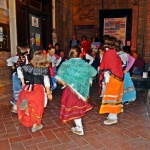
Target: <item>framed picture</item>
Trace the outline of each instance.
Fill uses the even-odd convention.
[[[35,27],[39,27],[39,19],[33,16],[32,17],[32,26]]]
[[[0,8],[5,9],[6,11],[7,7],[7,1],[5,0],[0,0]]]

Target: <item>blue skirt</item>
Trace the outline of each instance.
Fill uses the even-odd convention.
[[[134,87],[133,81],[131,80],[129,72],[127,72],[126,74],[125,72],[124,79],[124,93],[122,101],[122,103],[133,101],[136,99],[136,91]]]

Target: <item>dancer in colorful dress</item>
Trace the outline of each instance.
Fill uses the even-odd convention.
[[[43,51],[38,51],[34,53],[33,58],[30,63],[30,64],[24,66],[17,69],[18,73],[18,77],[20,78],[22,82],[23,88],[20,93],[17,103],[17,105],[18,117],[21,123],[26,127],[32,127],[30,131],[35,132],[43,128],[43,126],[41,123],[41,119],[43,114],[44,108],[45,106],[46,108],[47,100],[47,96],[49,100],[52,100],[52,91],[51,93],[50,88],[49,70],[48,68],[50,64],[46,59],[46,58],[42,52]]]
[[[117,47],[118,49],[119,44],[118,40],[114,37],[109,37],[108,39],[104,41],[104,45],[106,50],[104,53],[103,58],[100,65],[100,78],[101,80],[104,76],[104,72],[107,71],[107,76],[105,76],[106,89],[102,98],[102,103],[100,107],[100,111],[99,112],[100,114],[109,113],[108,117],[107,118],[104,122],[105,125],[109,125],[116,124],[118,121],[118,117],[117,115],[121,112],[122,104],[123,91],[124,87],[123,78],[122,63],[121,59],[118,55],[116,51]]]
[[[84,132],[82,122],[82,118],[86,112],[92,109],[92,107],[87,101],[87,99],[89,95],[90,86],[89,79],[93,77],[97,74],[97,71],[90,65],[85,61],[80,58],[79,58],[81,51],[79,47],[75,46],[71,48],[69,55],[70,59],[63,62],[58,70],[56,78],[61,84],[65,86],[62,97],[61,102],[61,104],[60,117],[63,122],[68,122],[66,121],[74,120],[76,126],[71,128],[71,131],[76,134],[80,135],[84,135]]]
[[[22,85],[20,79],[18,78],[17,69],[20,66],[24,66],[22,65],[28,64],[29,60],[28,56],[29,54],[29,50],[30,52],[29,46],[25,43],[20,43],[19,45],[18,43],[17,50],[17,55],[9,58],[8,60],[7,58],[7,66],[12,66],[12,77],[13,93],[13,100],[11,100],[12,107],[11,108],[11,112],[17,113],[17,108],[16,104],[18,99],[19,94],[22,88]]]
[[[132,66],[133,66],[135,59],[131,56],[123,51],[121,47],[120,50],[118,53],[118,54],[120,57],[122,61],[122,65],[124,74],[124,92],[122,100],[123,105],[124,104],[128,104],[130,102],[135,100],[136,98],[136,90],[135,90],[133,82],[130,76],[130,75],[129,71]]]

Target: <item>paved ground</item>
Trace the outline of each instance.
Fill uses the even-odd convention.
[[[150,150],[150,119],[147,114],[144,93],[138,93],[136,101],[124,107],[124,112],[119,115],[119,124],[111,126],[102,125],[107,115],[101,115],[98,113],[101,100],[98,95],[98,86],[95,82],[91,90],[90,97],[91,95],[90,101],[94,106],[94,108],[84,116],[83,120],[85,132],[85,136],[79,136],[74,134],[70,131],[70,127],[74,125],[72,121],[67,124],[62,123],[59,118],[60,100],[62,91],[59,86],[54,92],[53,95],[54,97],[52,102],[49,102],[47,107],[44,112],[43,119],[43,123],[44,127],[42,130],[35,133],[31,133],[30,129],[23,127],[19,122],[17,118],[17,114],[11,113],[9,110],[9,106],[5,104],[0,106],[0,150],[92,150],[96,149],[101,150]]]

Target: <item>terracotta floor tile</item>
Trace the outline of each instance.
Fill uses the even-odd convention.
[[[90,125],[87,121],[87,123],[84,123],[83,127],[84,125],[84,128],[85,131],[90,131],[95,130],[95,129],[91,127],[91,123]]]
[[[146,129],[146,127],[141,125],[136,125],[132,127],[130,127],[127,129],[131,132],[135,132],[136,133],[138,131],[142,131],[140,130]]]
[[[88,136],[92,137],[90,136],[100,135],[98,134],[100,133],[95,130],[88,131],[86,130],[84,136],[86,137],[90,137]]]
[[[105,147],[104,148],[96,149],[99,150],[111,150]]]
[[[99,139],[92,137],[87,137],[85,138],[86,142],[90,143],[90,145],[91,145],[96,149],[105,147],[105,145],[103,145],[103,143],[99,141]]]
[[[15,123],[11,123],[9,124],[5,124],[5,125],[7,132],[8,133],[12,132],[16,132],[17,130],[15,125],[13,124]]]
[[[146,143],[149,142],[149,141],[141,137],[137,138],[135,138],[131,140],[127,141],[127,143],[133,147],[136,147]]]
[[[86,122],[86,124],[91,125],[96,125],[101,123],[101,121],[97,119],[98,120],[93,120]]]
[[[54,123],[52,119],[48,116],[49,117],[46,117],[42,118],[42,121],[45,122],[46,125],[53,125]]]
[[[25,148],[22,142],[15,142],[17,143],[12,143],[11,146],[12,150],[25,150]]]
[[[21,127],[17,127],[17,129],[19,133],[19,135],[23,135],[28,134],[30,133],[28,128],[27,128],[23,126],[19,126]]]
[[[42,120],[42,124],[45,126],[40,131],[33,133],[28,129],[21,124],[18,119],[18,115],[10,112],[9,109],[9,102],[5,104],[0,103],[0,150],[4,147],[6,148],[3,150],[31,150],[29,149],[38,150],[95,150],[93,149],[102,150],[149,150],[150,144],[150,118],[148,118],[146,107],[146,103],[142,93],[137,92],[137,97],[136,101],[124,107],[124,112],[118,115],[119,119],[118,124],[111,126],[107,126],[102,123],[106,118],[108,114],[99,115],[99,110],[101,102],[101,98],[99,98],[98,91],[98,84],[93,84],[90,93],[90,98],[89,102],[95,107],[92,110],[85,114],[83,118],[83,124],[85,132],[85,136],[79,136],[71,132],[71,127],[75,125],[73,120],[65,124],[61,121],[59,117],[60,107],[60,101],[62,92],[60,85],[53,93],[54,100],[50,102],[49,101],[47,106],[44,111],[44,114]],[[115,144],[111,142],[115,140]]]
[[[63,144],[58,145],[53,147],[54,150],[62,150],[62,148],[65,150],[71,150],[69,149],[74,148],[78,146],[72,141],[71,142]]]
[[[124,129],[119,131],[121,132],[128,136],[132,138],[138,138],[139,136],[139,135],[133,132],[129,132],[131,131],[127,129]]]
[[[119,144],[114,143],[114,141],[110,139],[106,139],[106,140],[101,141],[108,149],[113,150],[122,150],[122,148],[117,145]]]
[[[2,111],[2,118],[5,118],[3,119],[8,118],[12,118],[11,114],[12,113],[8,112],[3,113]]]
[[[5,129],[5,127],[3,123],[0,123],[0,128],[1,126],[0,131]]]
[[[71,149],[72,150],[95,150],[95,149],[92,145],[88,144],[86,145],[81,146]],[[108,149],[107,148],[107,150],[108,150]]]
[[[84,138],[84,136],[80,136],[80,137],[77,135],[75,134],[73,134],[69,136],[72,140],[73,141],[80,147],[81,146],[88,144],[88,143]]]
[[[45,137],[40,137],[36,138],[28,139],[24,141],[23,142],[23,143],[25,147],[31,145],[37,144],[38,143],[45,142],[46,141]]]
[[[4,139],[6,140],[0,140],[0,149],[3,150],[10,150],[10,147],[8,139]]]
[[[28,150],[38,150],[40,149],[36,146],[38,145],[33,144],[35,145],[26,146],[25,149]]]
[[[17,132],[13,132],[11,133],[1,134],[0,137],[0,139],[4,139],[11,138],[19,136],[19,133]]]
[[[97,125],[92,126],[94,125],[90,126],[97,131],[102,134],[105,133],[110,132],[102,127],[103,126]]]
[[[2,118],[1,117],[0,122],[7,122],[11,120],[12,120],[11,116],[10,118]]]
[[[106,133],[96,135],[98,134],[96,134],[93,136],[97,139],[99,139],[99,141],[103,141],[103,140],[112,138],[118,136],[109,132]]]
[[[11,144],[12,143],[13,143],[26,140],[29,139],[31,139],[32,138],[30,134],[26,134],[28,135],[24,135],[15,137],[9,139]]]
[[[52,129],[53,133],[55,133],[55,134],[67,131],[70,131],[70,127],[66,126],[63,127]]]
[[[150,142],[143,144],[136,147],[135,149],[138,150],[149,150],[150,148]]]
[[[53,147],[47,147],[49,148],[45,148],[44,150],[54,150]]]
[[[34,132],[34,133],[30,131],[30,133],[32,137],[32,138],[36,138],[41,137],[43,136],[42,132]],[[42,130],[41,129],[41,131],[42,131]]]
[[[84,116],[83,119],[84,122],[92,121],[93,120],[88,117],[88,116]]]
[[[62,144],[60,140],[58,139],[54,139],[52,140],[39,143],[37,143],[37,146],[40,148],[38,149],[44,150],[42,149],[50,148],[54,146],[56,146]]]
[[[4,129],[2,130],[0,130],[0,136],[2,134],[6,134],[6,130]]]
[[[134,148],[127,143],[125,142],[120,142],[116,144],[119,146],[124,150],[136,150]]]
[[[58,138],[62,143],[66,143],[72,141],[69,137],[70,136],[68,136],[63,132],[59,133],[55,133],[57,134],[54,133]]]
[[[60,127],[64,127],[68,125],[64,123],[58,118],[58,119],[54,121],[55,123],[56,124]]]
[[[102,127],[109,132],[115,135],[122,135],[122,133],[116,129],[116,125],[108,126],[107,126],[103,124],[99,126]],[[119,123],[118,122],[118,124],[119,124]]]
[[[42,132],[44,136],[47,140],[52,140],[57,138],[53,133],[53,132],[49,130],[44,130],[46,131],[42,131]]]
[[[53,125],[44,125],[41,131],[50,130],[58,129],[59,127],[55,124],[51,124]]]
[[[110,136],[110,139],[116,142],[114,143],[116,144],[121,142],[125,142],[130,140],[132,138],[128,138],[130,137],[123,135],[124,136],[120,136],[116,135],[116,136],[111,138]]]

